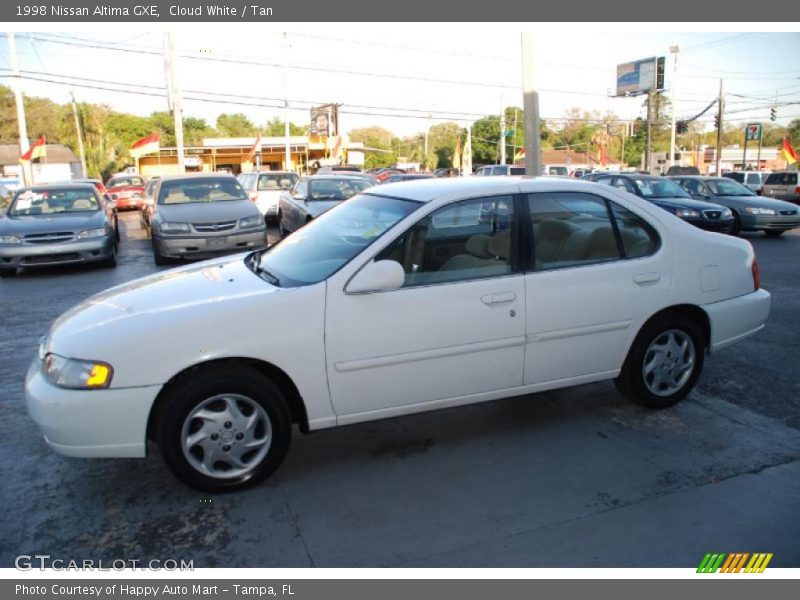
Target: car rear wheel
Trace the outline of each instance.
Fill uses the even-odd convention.
[[[280,389],[261,372],[242,365],[228,365],[200,370],[170,389],[164,401],[157,437],[162,456],[170,469],[183,483],[195,489],[211,492],[229,491],[253,485],[265,479],[279,467],[288,451],[291,435],[291,420],[287,404]]]
[[[766,230],[765,233],[767,237],[780,237],[784,232],[785,231],[770,230]]]
[[[5,278],[16,276],[17,272],[17,268],[3,268],[1,269],[0,270],[0,277]]]
[[[702,370],[704,362],[704,347],[700,328],[693,322],[682,316],[675,315],[660,319],[645,326],[639,334],[631,347],[620,374],[615,381],[616,387],[628,400],[652,408],[664,408],[672,405],[684,398],[693,387]]]

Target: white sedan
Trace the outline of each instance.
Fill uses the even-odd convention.
[[[706,356],[762,330],[770,310],[770,295],[760,288],[757,263],[748,241],[703,231],[634,196],[611,187],[559,178],[441,178],[387,185],[365,191],[324,214],[268,250],[191,265],[127,283],[96,295],[62,315],[50,328],[26,377],[28,410],[52,448],[63,455],[87,457],[144,457],[148,438],[156,441],[169,468],[187,485],[210,491],[239,488],[262,480],[277,468],[287,452],[293,423],[307,431],[613,379],[623,396],[650,407],[666,407],[685,397],[699,377]]]

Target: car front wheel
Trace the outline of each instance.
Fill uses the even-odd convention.
[[[196,489],[209,492],[231,491],[258,483],[275,471],[283,460],[288,450],[291,434],[290,414],[282,392],[270,379],[258,371],[245,366],[227,365],[199,371],[173,387],[165,398],[158,433],[158,442],[163,458],[172,472],[185,484]]]
[[[700,328],[690,320],[679,316],[672,316],[658,320],[645,326],[635,340],[624,363],[621,373],[615,381],[617,388],[627,399],[651,408],[662,408],[670,406],[684,398],[692,388],[700,375],[704,362],[704,348]]]

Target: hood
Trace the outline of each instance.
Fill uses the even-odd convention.
[[[308,214],[315,218],[334,207],[342,203],[345,200],[309,200],[306,205]]]
[[[721,205],[703,201],[696,200],[691,198],[677,197],[672,197],[670,198],[658,198],[646,199],[659,206],[674,208],[686,208],[698,211],[711,210],[723,210],[726,208]]]
[[[744,205],[763,208],[769,208],[777,211],[794,210],[798,210],[798,206],[788,202],[768,197],[755,195],[757,196],[719,196],[718,198],[724,200],[737,201]]]
[[[91,212],[57,213],[45,215],[22,215],[18,216],[6,215],[0,219],[0,231],[4,234],[25,235],[37,233],[47,233],[65,231],[79,231],[102,227],[105,223],[105,214],[101,210]]]
[[[96,338],[115,345],[135,342],[137,332],[155,332],[168,337],[170,328],[187,321],[201,327],[211,319],[216,320],[220,314],[220,303],[236,303],[280,290],[255,275],[244,263],[245,254],[240,254],[169,270],[114,287],[93,296],[61,315],[51,327],[45,350],[68,356],[73,356],[99,344],[93,343],[94,333],[101,334]],[[108,335],[115,330],[119,336]]]
[[[260,214],[254,203],[250,199],[233,200],[176,204],[160,204],[156,207],[161,220],[166,221],[201,223],[212,223],[235,220]]]

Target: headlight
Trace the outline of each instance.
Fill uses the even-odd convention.
[[[43,373],[53,384],[60,387],[76,389],[99,389],[109,387],[113,374],[113,368],[108,364],[103,362],[78,360],[66,358],[50,353],[45,356],[43,367]]]
[[[169,222],[165,222],[160,224],[160,231],[167,234],[174,233],[190,233],[190,227],[188,223]]]
[[[676,209],[675,212],[676,216],[683,218],[699,218],[701,214],[697,211],[689,209]]]
[[[727,219],[732,218],[733,215],[731,210],[726,208],[722,212],[720,218],[723,219]]]
[[[0,236],[0,243],[7,244],[12,244],[21,243],[21,239],[17,236],[11,235],[7,235],[9,236]]]
[[[106,228],[99,228],[93,229],[83,231],[79,233],[78,238],[81,239],[100,237],[104,236],[107,232]]]
[[[767,208],[753,207],[746,207],[745,210],[748,214],[757,215],[775,215],[777,214],[775,210]]]
[[[249,217],[245,218],[239,220],[239,226],[241,229],[257,227],[261,226],[264,222],[263,218],[259,215]]]

